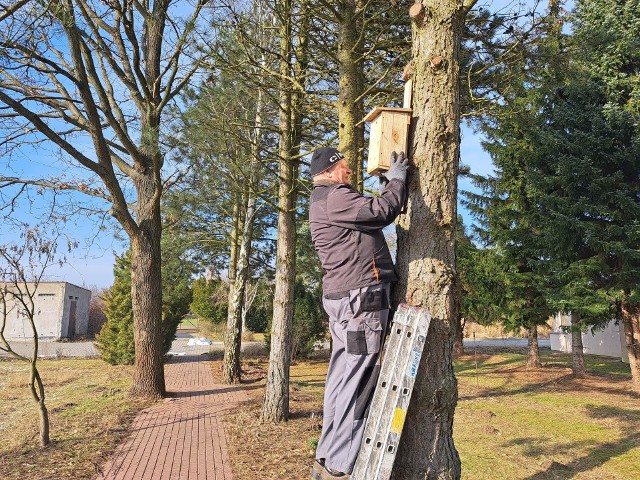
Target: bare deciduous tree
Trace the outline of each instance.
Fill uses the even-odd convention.
[[[60,148],[61,156],[51,155],[40,159],[58,167],[63,158],[78,176],[89,173],[90,181],[74,180],[0,177],[0,187],[35,184],[56,190],[72,190],[98,198],[130,237],[132,252],[132,292],[135,328],[136,363],[132,395],[159,397],[165,395],[161,330],[161,232],[160,201],[165,185],[161,174],[164,162],[161,134],[163,113],[200,66],[201,54],[193,46],[198,18],[208,0],[197,0],[184,19],[170,0],[131,2],[127,1],[55,0],[51,2],[31,2],[0,17],[0,115],[4,136],[0,146],[11,153],[22,142],[46,141]]]
[[[36,323],[37,308],[35,302],[38,287],[48,266],[54,262],[56,242],[42,236],[37,228],[27,229],[21,234],[22,244],[1,245],[0,251],[0,350],[14,358],[29,363],[29,390],[38,410],[39,422],[39,441],[41,446],[49,445],[49,416],[45,401],[45,388],[37,367],[39,344],[39,338]],[[29,356],[16,353],[5,336],[6,323],[12,318],[25,320],[29,327],[33,348]]]

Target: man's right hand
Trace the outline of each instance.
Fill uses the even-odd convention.
[[[406,182],[407,171],[409,165],[409,161],[404,152],[400,152],[398,155],[394,150],[391,155],[390,167],[388,171],[383,173],[384,177],[389,181],[396,179]]]

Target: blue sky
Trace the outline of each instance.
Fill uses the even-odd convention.
[[[113,281],[113,271],[114,253],[121,253],[126,247],[126,242],[117,237],[117,231],[112,222],[101,227],[101,222],[104,216],[94,215],[88,217],[80,213],[69,212],[67,222],[62,225],[61,230],[69,238],[78,242],[78,246],[67,257],[68,262],[62,266],[51,266],[47,271],[47,280],[62,280],[89,288],[93,286],[101,288],[110,286]],[[3,159],[0,165],[4,175],[13,176],[28,174],[30,178],[42,178],[65,175],[68,170],[74,177],[83,176],[82,171],[74,167],[74,171],[64,167],[53,169],[48,165],[52,163],[60,165],[60,161],[51,163],[47,157],[58,154],[43,147],[37,149],[26,145],[13,160]],[[481,146],[481,138],[463,123],[462,129],[461,162],[470,167],[473,173],[486,175],[492,172],[491,160]],[[42,195],[32,193],[31,197],[22,199],[15,219],[32,224],[47,210],[53,199],[51,195],[46,193]],[[500,8],[504,12],[540,3],[543,9],[547,3],[532,0],[498,1],[480,0],[476,6],[485,6],[493,12]],[[4,244],[16,239],[16,230],[10,224],[1,224],[0,229],[0,244]],[[76,197],[76,205],[86,203],[87,206],[100,210],[105,205],[95,205],[79,194],[82,198]],[[473,189],[468,179],[462,177],[459,181],[459,191]],[[472,220],[468,212],[460,205],[459,212],[463,217],[466,225],[472,224]],[[83,149],[87,153],[92,147],[86,144]]]

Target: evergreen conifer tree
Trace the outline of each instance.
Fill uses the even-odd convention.
[[[133,315],[131,295],[131,251],[127,250],[122,256],[116,256],[114,267],[114,283],[105,296],[107,321],[96,338],[101,357],[110,364],[133,364],[135,357],[135,351],[133,327]],[[189,309],[192,297],[190,283],[192,268],[191,263],[185,260],[179,252],[181,248],[178,240],[168,235],[161,241],[164,248],[162,271],[163,278],[162,297],[162,321],[161,325],[163,354],[169,351],[178,325]]]
[[[111,364],[133,364],[135,356],[133,329],[133,313],[131,295],[131,267],[130,252],[126,251],[121,257],[116,255],[114,267],[114,283],[105,296],[107,321],[96,338],[99,352],[103,360]]]
[[[539,97],[538,119],[534,142],[537,146],[537,160],[529,172],[540,210],[539,235],[541,254],[553,259],[555,290],[549,297],[565,311],[571,311],[579,329],[597,328],[609,322],[616,310],[624,323],[634,384],[640,389],[640,327],[639,318],[640,238],[638,234],[640,213],[640,140],[638,103],[640,70],[639,28],[637,21],[639,10],[637,2],[626,1],[613,3],[594,0],[577,2],[575,33],[570,46],[575,53],[572,61],[556,67],[557,86]]]

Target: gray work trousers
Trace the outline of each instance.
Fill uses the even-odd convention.
[[[329,325],[332,338],[332,348],[325,388],[323,416],[323,430],[317,446],[316,458],[325,460],[326,466],[334,470],[351,474],[360,447],[367,413],[380,370],[379,358],[389,313],[389,301],[390,285],[386,283],[351,290],[340,299],[339,294],[323,298],[323,303],[325,310],[329,316]]]

